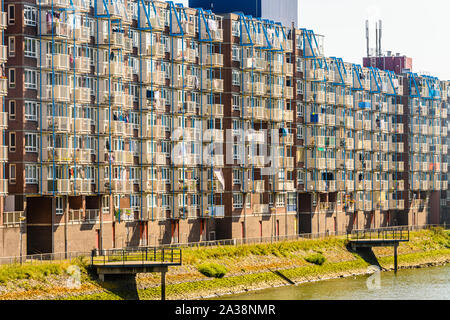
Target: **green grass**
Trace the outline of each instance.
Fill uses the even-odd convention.
[[[310,255],[306,257],[305,256],[305,261],[316,265],[320,265],[320,266],[324,264],[326,260],[326,259],[322,254],[318,253]]]
[[[197,268],[198,271],[204,275],[211,278],[223,278],[226,274],[228,271],[226,267],[225,266],[214,263],[204,263],[206,264],[199,265]]]
[[[240,258],[252,255],[261,256],[267,256],[288,257],[292,254],[299,251],[308,251],[312,250],[317,251],[321,249],[325,249],[335,247],[346,248],[347,240],[343,238],[326,238],[328,239],[314,240],[304,240],[284,242],[263,244],[251,245],[227,246],[220,246],[212,248],[191,248],[183,250],[183,264],[194,264],[200,261],[228,258]]]
[[[49,264],[35,265],[9,265],[0,267],[0,284],[4,284],[12,280],[30,279],[43,280],[50,275],[58,275],[62,274],[65,270],[64,266],[61,264],[47,263]]]

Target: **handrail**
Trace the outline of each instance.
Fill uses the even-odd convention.
[[[114,249],[110,250],[100,250],[94,249],[91,253],[91,265],[96,266],[104,266],[109,264],[120,265],[127,265],[130,261],[134,265],[143,265],[151,263],[158,264],[158,263],[162,264],[181,265],[182,261],[182,254],[180,248],[166,248],[147,247],[143,248]]]

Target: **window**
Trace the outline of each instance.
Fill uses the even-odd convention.
[[[239,37],[240,35],[240,22],[238,21],[232,21],[232,35],[235,36]]]
[[[36,165],[25,165],[25,183],[28,184],[38,184],[38,166]]]
[[[240,48],[236,46],[233,46],[232,49],[232,60],[235,61],[240,61]]]
[[[9,88],[15,88],[15,70],[16,69],[13,68],[9,69]]]
[[[15,132],[10,132],[9,139],[9,148],[10,152],[15,152],[16,150],[16,136]]]
[[[27,101],[25,103],[25,120],[32,121],[37,121],[38,104],[37,102]]]
[[[103,196],[102,199],[102,213],[104,214],[108,214],[109,212],[109,196]]]
[[[304,115],[304,104],[300,102],[298,102],[297,105],[297,116],[299,117],[303,117]]]
[[[285,198],[284,194],[277,194],[276,197],[276,206],[279,207],[284,207],[285,205]]]
[[[64,212],[63,199],[62,197],[56,197],[56,215],[63,215]]]
[[[38,145],[37,140],[38,142],[37,134],[25,134],[25,152],[37,152]]]
[[[240,75],[239,71],[235,70],[233,70],[232,73],[232,85],[239,86],[240,86],[241,82],[240,79]]]
[[[241,100],[239,95],[233,95],[232,98],[232,106],[233,110],[238,111],[240,110]]]
[[[36,16],[37,16],[36,12],[36,8],[24,5],[24,25],[29,26],[36,26]]]
[[[9,169],[9,179],[11,184],[15,184],[16,182],[16,165],[14,164],[10,164]]]
[[[237,194],[233,194],[233,208],[236,209],[242,209],[243,207],[243,194],[239,194],[241,193]]]
[[[16,118],[16,101],[14,100],[10,100],[9,103],[9,119],[11,120],[15,120]]]
[[[36,44],[36,39],[30,38],[25,38],[24,41],[24,56],[27,57],[35,58],[37,57]]]
[[[28,89],[36,89],[37,87],[37,74],[35,70],[26,70],[24,71],[25,75],[25,88]]]
[[[15,55],[15,38],[14,36],[10,36],[8,39],[8,52],[10,57],[14,57]]]
[[[240,185],[242,182],[242,171],[238,169],[233,169],[233,184]]]
[[[9,4],[11,5],[8,5],[8,24],[11,25],[15,23],[15,6],[13,4]]]

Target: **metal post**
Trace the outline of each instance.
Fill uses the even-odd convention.
[[[394,247],[394,270],[396,274],[398,270],[398,245],[397,243]]]
[[[164,301],[165,299],[165,278],[166,272],[164,271],[162,272],[161,273],[161,300]]]

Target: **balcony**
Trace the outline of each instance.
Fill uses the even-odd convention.
[[[294,192],[295,190],[295,185],[294,181],[284,180],[286,181],[277,181],[276,184],[275,189],[276,187],[276,191],[285,192]]]
[[[142,153],[141,159],[140,163],[143,165],[162,166],[166,166],[168,163],[166,154],[161,153],[157,153],[156,151],[153,153],[150,152],[146,153]]]
[[[63,85],[57,85],[53,86],[49,85],[46,85],[42,86],[42,91],[38,97],[43,100],[46,101],[51,101],[53,98],[56,102],[65,103],[69,103],[70,101],[70,94],[71,90],[70,90],[69,86]],[[39,94],[39,89],[38,92]]]
[[[7,13],[5,12],[0,12],[0,30],[5,30],[7,27]]]
[[[204,55],[203,62],[204,65],[206,65],[206,67],[218,68],[223,67],[224,63],[224,61],[223,54],[219,54],[215,53],[211,55],[209,54]]]
[[[75,152],[75,160],[77,163],[86,164],[91,163],[92,159],[91,153],[93,152],[89,149],[76,149]]]
[[[90,104],[91,102],[91,93],[90,88],[78,87],[76,88],[71,90],[71,101],[76,101],[77,103],[84,104]]]
[[[312,169],[325,170],[327,165],[326,159],[324,158],[309,158],[308,156],[307,161],[307,169]]]
[[[3,215],[3,226],[8,227],[17,227],[21,225],[25,220],[25,218],[24,211],[18,211],[14,212],[4,212]],[[0,194],[3,194],[2,190],[0,190]]]
[[[224,81],[221,79],[207,79],[206,84],[206,90],[216,92],[223,92],[224,85]]]
[[[43,158],[44,162],[46,160],[49,162],[55,161],[57,163],[69,163],[74,161],[74,153],[72,148],[48,148],[47,151],[47,159]],[[43,152],[45,152],[44,149]]]
[[[54,131],[57,133],[66,133],[71,132],[72,124],[72,119],[68,117],[47,117],[47,128],[48,131]],[[45,130],[46,128],[42,128]]]
[[[94,181],[83,179],[75,179],[71,181],[71,194],[75,193],[80,194],[91,194],[92,192],[92,182]]]
[[[128,166],[133,164],[134,162],[134,157],[132,152],[119,150],[117,151],[112,151],[111,155],[110,155],[109,159],[113,164],[117,165],[121,165]]]
[[[56,193],[68,195],[73,193],[72,185],[72,181],[68,179],[56,179],[54,180],[47,180],[46,183],[46,187],[48,188],[44,189],[45,194],[46,193],[51,193],[55,192]]]
[[[5,77],[1,78],[0,79],[0,96],[6,96],[8,93],[8,79]]]
[[[42,37],[49,38],[53,37],[53,39],[57,41],[60,40],[64,40],[69,38],[70,36],[70,30],[67,24],[62,22],[55,21],[51,24],[43,23],[39,24],[39,28],[38,35],[41,35]],[[44,21],[46,12],[42,10],[42,21]]]
[[[252,70],[254,71],[259,71],[261,72],[266,70],[267,66],[267,62],[263,59],[259,58],[253,58],[248,58],[244,59],[243,69],[247,71],[254,69]]]
[[[38,66],[40,62],[40,66],[44,69],[48,69],[58,71],[68,71],[70,67],[70,63],[69,56],[66,54],[48,54],[44,56],[42,61],[38,61]]]
[[[172,56],[174,61],[188,63],[195,63],[196,57],[195,51],[193,49],[189,48],[177,48],[175,45],[174,49],[173,54]]]
[[[146,123],[143,127],[143,129],[142,138],[146,138],[156,140],[165,139],[166,137],[166,127],[158,125],[151,126],[147,124]],[[130,126],[132,130],[131,123],[130,125]],[[131,129],[126,129],[129,130]]]
[[[211,105],[206,105],[206,111],[204,107],[203,110],[205,110],[205,116],[219,117],[223,117],[224,115],[224,105],[220,104],[215,104]]]
[[[263,156],[250,156],[249,154],[248,160],[248,164],[257,167],[264,167],[265,165],[265,157]]]
[[[8,160],[8,146],[0,146],[0,162],[7,162]]]

